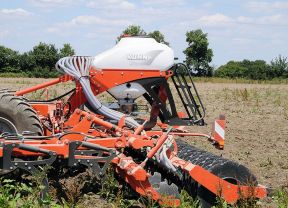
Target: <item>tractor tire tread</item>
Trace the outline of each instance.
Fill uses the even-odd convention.
[[[257,181],[255,176],[244,166],[242,165],[222,157],[213,154],[190,145],[183,141],[177,138],[176,142],[178,147],[178,157],[195,165],[198,165],[212,173],[220,178],[225,179],[233,179],[233,183],[238,184],[245,185],[243,184],[257,185]],[[184,188],[194,197],[197,196],[203,208],[209,208],[214,206],[217,200],[215,195],[199,184],[195,181],[188,175],[184,173],[184,176],[181,183],[184,184]]]
[[[29,131],[33,132],[37,135],[43,135],[43,130],[40,119],[39,118],[36,112],[31,106],[29,103],[25,102],[23,98],[22,97],[18,97],[10,93],[8,93],[4,91],[5,92],[0,92],[0,116],[2,116],[14,123],[20,134],[24,131]]]

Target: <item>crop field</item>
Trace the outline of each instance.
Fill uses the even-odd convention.
[[[224,151],[217,150],[207,142],[203,142],[203,138],[184,138],[189,143],[213,153],[235,161],[249,168],[256,176],[260,184],[278,189],[284,186],[288,186],[288,84],[257,84],[226,82],[220,83],[210,82],[206,80],[205,82],[201,81],[196,81],[196,86],[202,99],[203,103],[206,108],[206,126],[202,127],[195,126],[190,128],[191,131],[198,132],[209,133],[211,128],[211,123],[221,114],[225,114],[227,122],[225,146]],[[15,78],[0,78],[0,89],[7,88],[16,90],[42,83],[45,79]],[[68,84],[52,88],[50,95],[54,96],[68,90],[72,86]],[[261,206],[266,207],[276,207],[275,203],[268,200],[260,202]],[[31,98],[45,97],[45,93],[37,92],[29,96]],[[82,206],[89,207],[88,203],[83,201]]]

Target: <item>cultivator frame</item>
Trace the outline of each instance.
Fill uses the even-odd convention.
[[[122,117],[116,124],[109,121],[102,115],[80,109],[87,101],[79,80],[69,75],[65,75],[51,81],[26,89],[15,92],[14,95],[22,99],[23,95],[57,84],[74,80],[76,86],[71,95],[65,102],[59,100],[31,102],[23,100],[38,116],[43,128],[43,135],[31,135],[32,132],[9,134],[4,133],[0,135],[0,169],[12,171],[19,168],[32,173],[38,171],[38,167],[44,165],[72,167],[85,166],[101,179],[110,163],[119,175],[140,195],[151,198],[161,204],[172,206],[179,206],[180,200],[176,197],[158,192],[149,180],[153,176],[146,167],[148,161],[153,161],[163,168],[170,166],[169,172],[180,178],[185,174],[200,185],[217,196],[221,197],[229,203],[234,203],[240,199],[247,198],[265,198],[268,193],[265,187],[258,185],[252,187],[248,185],[230,183],[196,164],[182,159],[177,156],[177,146],[174,138],[177,136],[182,137],[204,137],[219,149],[224,149],[224,138],[225,118],[221,117],[215,121],[216,129],[211,135],[187,132],[182,125],[204,125],[204,120],[199,108],[204,108],[194,85],[193,86],[201,105],[194,100],[184,103],[185,107],[193,110],[188,117],[183,118],[184,113],[177,113],[171,92],[167,90],[168,84],[167,80],[171,77],[179,82],[179,77],[173,77],[174,73],[173,69],[163,72],[156,70],[148,70],[144,72],[107,69],[102,71],[97,70],[91,67],[89,71],[89,79],[93,93],[97,95],[115,86],[135,80],[143,85],[147,92],[146,96],[152,107],[151,116],[142,124],[133,129],[125,124],[126,116]],[[191,95],[187,96],[185,101],[181,98],[182,102],[186,102],[193,97],[191,89],[184,77],[185,85],[175,84],[178,91],[188,89]],[[144,159],[140,162],[128,154],[130,150],[138,152]],[[150,81],[155,79],[157,91],[149,90]],[[172,106],[170,113],[163,108],[167,99]],[[0,97],[7,95],[12,96],[9,91],[2,91]],[[161,156],[167,157],[165,165],[161,164]],[[161,122],[155,120],[159,115]],[[164,156],[159,154],[165,150]],[[160,97],[155,100],[155,95]],[[195,118],[197,113],[199,117]]]
[[[77,109],[63,126],[69,126],[77,121],[77,125],[73,126],[67,133],[60,133],[48,139],[35,140],[33,137],[25,136],[20,139],[10,139],[5,137],[0,140],[1,144],[0,151],[0,168],[6,170],[12,170],[19,168],[28,171],[32,173],[37,171],[37,166],[42,165],[51,165],[59,159],[66,161],[66,166],[71,167],[81,164],[87,166],[99,177],[103,176],[110,162],[115,166],[116,170],[134,190],[140,194],[151,198],[161,203],[172,205],[179,205],[179,200],[174,198],[165,196],[164,198],[154,190],[148,179],[150,175],[144,168],[145,164],[138,164],[132,160],[134,159],[116,150],[126,148],[132,148],[136,150],[146,147],[152,148],[147,154],[147,158],[152,158],[155,154],[161,144],[167,139],[170,134],[158,131],[150,131],[149,134],[158,135],[160,139],[155,139],[145,135],[134,134],[141,131],[143,125],[134,131],[134,132],[122,129],[121,126],[116,126],[97,117],[96,115]],[[183,160],[177,157],[177,153],[173,151],[170,154],[169,158],[174,166],[188,173],[197,182],[215,194],[219,194],[221,189],[221,196],[229,203],[235,202],[241,198],[246,198],[251,197],[262,198],[267,195],[266,189],[262,187],[239,186],[228,182],[212,174],[199,166]],[[120,136],[95,139],[102,132],[89,132],[91,124],[99,124],[109,130],[121,133]],[[13,156],[21,158],[29,156],[30,160],[14,161]],[[192,134],[186,133],[178,133],[182,136]],[[39,155],[47,159],[38,160]],[[177,135],[177,132],[171,132],[171,135]],[[78,128],[81,128],[81,133],[79,134]],[[82,121],[77,119],[83,116]],[[35,160],[30,159],[35,156]],[[96,153],[98,155],[92,156]]]

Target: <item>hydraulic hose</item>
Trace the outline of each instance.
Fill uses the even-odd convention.
[[[111,109],[110,109],[102,104],[94,95],[90,85],[89,74],[89,70],[91,65],[92,59],[92,57],[84,56],[74,56],[70,57],[65,57],[60,59],[56,64],[56,69],[60,72],[64,74],[67,74],[73,77],[78,80],[81,85],[83,89],[83,91],[88,102],[95,111],[104,116],[114,120],[118,121],[123,117],[126,115],[122,113]],[[132,118],[130,117],[126,117],[125,120],[125,124],[134,128],[138,127],[140,124]]]

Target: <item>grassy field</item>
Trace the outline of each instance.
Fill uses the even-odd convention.
[[[199,138],[184,138],[189,143],[195,145],[206,150],[238,162],[246,166],[257,176],[259,183],[266,186],[270,186],[279,190],[288,186],[288,89],[287,80],[263,82],[244,80],[207,79],[197,78],[196,83],[199,93],[206,108],[207,115],[205,120],[208,125],[203,127],[191,127],[190,130],[194,132],[199,132],[208,133],[211,128],[211,124],[219,114],[225,114],[227,121],[226,141],[225,149],[221,151],[214,149],[208,142],[204,142]],[[0,78],[0,88],[7,88],[16,90],[44,82],[44,79],[16,78]],[[50,95],[54,96],[71,88],[70,84],[56,86],[52,88]],[[277,207],[275,200],[265,200],[260,202],[260,207]],[[40,91],[29,96],[32,98],[42,96]],[[179,99],[175,101],[179,104]]]

